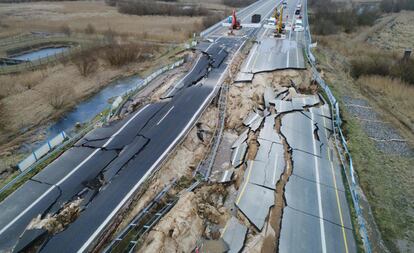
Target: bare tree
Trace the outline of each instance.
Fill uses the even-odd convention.
[[[82,76],[86,77],[95,72],[97,72],[96,71],[98,67],[98,63],[97,58],[88,53],[81,53],[78,57],[78,58],[73,61],[73,62],[79,71],[79,72]]]
[[[72,87],[64,84],[58,84],[51,87],[46,91],[45,90],[44,94],[49,104],[55,109],[62,109],[65,105],[69,104],[72,98],[72,95],[74,91]]]

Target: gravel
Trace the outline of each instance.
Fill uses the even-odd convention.
[[[392,154],[404,156],[413,156],[414,152],[411,148],[403,139],[399,133],[388,123],[382,121],[378,113],[374,111],[367,101],[363,99],[359,99],[350,97],[344,97],[345,106],[348,112],[353,116],[358,119],[363,129],[367,134],[367,135],[373,139],[378,150],[388,154]]]

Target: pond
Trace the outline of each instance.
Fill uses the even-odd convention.
[[[36,60],[57,54],[61,53],[69,49],[69,47],[52,47],[48,48],[45,48],[37,50],[36,50],[11,57],[11,59],[22,60],[28,61],[32,61]]]

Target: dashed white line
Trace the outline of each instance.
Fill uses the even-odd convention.
[[[158,122],[156,125],[159,125],[167,116],[174,108],[174,106],[172,106],[167,112]]]

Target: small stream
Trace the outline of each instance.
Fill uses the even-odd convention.
[[[117,97],[132,89],[134,89],[138,86],[143,85],[143,81],[138,75],[133,76],[116,80],[111,83],[106,87],[92,97],[76,106],[71,112],[69,112],[56,122],[51,125],[46,131],[45,139],[49,139],[54,137],[62,131],[65,131],[68,135],[73,134],[75,125],[78,123],[86,123],[92,119],[110,105],[108,100],[111,98]]]
[[[49,56],[50,56],[61,53],[69,49],[69,47],[52,47],[48,48],[45,48],[25,53],[12,57],[10,58],[12,59],[30,61],[32,61],[48,57]]]

